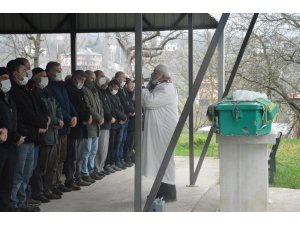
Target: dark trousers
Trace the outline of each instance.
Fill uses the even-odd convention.
[[[114,128],[110,130],[109,145],[107,157],[105,166],[106,165],[112,165],[116,163],[116,158],[115,160],[116,152],[117,148],[119,139],[120,128]]]
[[[124,147],[124,158],[126,162],[131,162],[132,160],[133,153],[134,141],[134,130],[128,130],[127,135],[126,141]]]
[[[67,150],[67,158],[65,164],[65,173],[66,177],[65,184],[67,186],[73,185],[74,181],[79,181],[81,174],[80,175],[83,157],[83,152],[84,148],[83,147],[84,143],[84,139],[78,139],[68,138]]]
[[[57,164],[57,171],[55,177],[55,186],[62,184],[61,178],[62,176],[63,166],[66,159],[67,153],[67,136],[59,136],[58,140],[57,151],[56,150],[57,154],[56,160]]]
[[[16,151],[16,147],[12,146],[8,147],[4,148],[0,147],[0,212],[7,211],[8,209],[12,186],[13,180],[14,170],[16,163],[17,156]]]
[[[49,192],[53,187],[53,182],[55,175],[57,171],[57,145],[50,145],[48,146],[44,146],[40,147],[39,152],[37,163],[37,165],[33,172],[33,175],[31,179],[31,188],[32,196],[36,197],[45,193]]]

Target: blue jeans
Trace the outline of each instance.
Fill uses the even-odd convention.
[[[99,137],[91,137],[84,140],[83,160],[82,162],[81,175],[84,176],[89,176],[94,170],[94,163],[96,154],[98,150],[98,147]]]
[[[39,150],[39,146],[35,146],[34,148],[34,152],[33,167],[33,171],[37,166],[38,160]],[[27,185],[26,192],[26,199],[29,199],[31,195],[31,187],[28,187]]]
[[[39,146],[35,146],[34,149],[34,160],[33,169],[35,169],[37,165],[38,161],[39,150]]]
[[[26,200],[26,188],[29,182],[30,177],[32,176],[34,160],[34,144],[32,143],[25,143],[17,147],[17,161],[15,170],[14,174],[13,183],[10,199],[10,206],[14,208],[16,208],[17,207],[19,203],[24,203]]]
[[[124,160],[124,145],[127,137],[128,123],[128,119],[126,123],[122,125],[119,136],[117,148],[116,153],[116,163],[120,163],[123,158]]]

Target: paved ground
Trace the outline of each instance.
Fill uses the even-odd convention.
[[[134,167],[127,169],[105,177],[104,179],[95,183],[88,187],[83,187],[80,191],[64,193],[63,198],[59,200],[53,200],[49,203],[41,204],[41,211],[48,212],[133,212],[134,182]],[[175,157],[176,167],[177,202],[167,203],[165,210],[171,212],[201,212],[205,211],[210,212],[218,211],[219,197],[219,187],[218,183],[219,177],[219,160],[207,157],[204,162],[195,187],[186,187],[189,183],[189,170],[188,157]],[[300,212],[300,190],[277,188],[270,188],[270,201],[268,211],[293,211]],[[143,177],[143,205],[144,205],[146,197],[149,194],[153,181]]]

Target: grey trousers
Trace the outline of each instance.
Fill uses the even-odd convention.
[[[102,171],[105,164],[106,159],[108,151],[109,140],[110,130],[100,130],[100,135],[99,139],[98,150],[95,159],[95,171],[100,172]]]
[[[81,170],[83,155],[83,147],[84,139],[76,139],[68,138],[68,149],[66,162],[66,171],[65,175],[66,175],[65,185],[70,186],[68,185],[72,185],[75,182],[79,181],[81,176],[80,172]]]

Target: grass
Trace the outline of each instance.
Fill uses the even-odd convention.
[[[189,154],[189,138],[188,134],[181,134],[180,139],[179,137],[178,143],[176,147],[176,151],[175,155],[180,156],[188,156]],[[200,156],[200,152],[202,152],[202,149],[205,143],[207,135],[203,134],[195,134],[194,137],[194,142],[195,156]],[[215,134],[212,138],[208,151],[206,155],[206,156],[213,157],[217,158],[218,156],[218,143],[217,145],[215,138]]]
[[[288,139],[282,138],[276,155],[277,171],[276,169],[275,179],[274,183],[270,186],[275,187],[279,187],[296,189],[300,189],[300,140],[296,139]],[[189,139],[188,134],[181,134],[176,149],[175,155],[180,156],[189,156]],[[195,157],[199,157],[206,139],[207,134],[194,134],[195,153]],[[206,156],[218,158],[218,145],[215,140],[215,135],[213,137]]]

